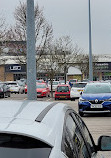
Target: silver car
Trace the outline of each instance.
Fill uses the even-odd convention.
[[[25,100],[27,101],[13,101],[11,100],[5,101],[1,100],[0,103],[0,157],[3,158],[61,158],[101,158],[97,151],[100,150],[104,151],[105,150],[111,150],[111,136],[101,136],[98,141],[98,145],[95,144],[91,135],[85,124],[79,115],[70,107],[62,103],[54,102],[31,101]]]

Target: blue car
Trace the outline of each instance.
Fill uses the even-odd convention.
[[[111,113],[111,84],[109,83],[101,83],[97,82],[99,83],[91,83],[87,84],[87,85],[84,90],[84,91],[81,95],[79,99],[78,105],[78,109],[80,116],[83,116],[84,114],[99,113]]]

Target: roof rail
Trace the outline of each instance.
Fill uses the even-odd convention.
[[[52,103],[48,106],[39,114],[35,120],[37,122],[41,122],[50,109],[57,104],[58,104],[58,102],[54,102]]]

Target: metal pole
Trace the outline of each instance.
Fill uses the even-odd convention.
[[[35,50],[35,27],[34,12],[34,0],[27,0],[27,17],[26,15],[27,19],[26,18],[27,26],[27,99],[30,100],[37,100],[36,84],[36,65]]]
[[[91,17],[90,4],[90,0],[89,1],[89,80],[92,81],[93,81],[93,72],[92,59],[92,47],[91,34]]]

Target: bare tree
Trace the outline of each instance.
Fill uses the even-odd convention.
[[[80,53],[80,55],[79,53],[77,57],[78,65],[82,73],[82,75],[83,73],[86,78],[90,77],[89,76],[89,55],[88,54]],[[95,68],[95,63],[98,62],[98,56],[94,55],[92,56],[93,60],[93,72]]]
[[[38,68],[40,72],[45,72],[47,75],[47,80],[48,78],[50,79],[51,87],[51,97],[53,97],[52,88],[52,83],[56,73],[60,73],[61,72],[61,68],[59,67],[59,63],[60,55],[56,52],[56,48],[54,44],[50,44],[49,46],[48,44],[48,50],[47,48],[46,54],[42,55],[38,62],[37,63],[37,68]]]
[[[5,19],[2,15],[1,13],[0,15],[0,41],[3,40],[3,39],[5,35],[6,27],[5,23]]]
[[[77,43],[76,45],[73,45],[71,38],[68,36],[64,36],[62,37],[57,40],[56,41],[56,45],[58,53],[59,54],[61,55],[59,62],[60,67],[62,68],[64,72],[64,76],[65,82],[66,84],[66,75],[67,71],[70,66],[74,65],[74,63],[78,61],[77,60],[78,53],[82,52],[82,50],[78,47]]]
[[[39,60],[39,59],[44,52],[44,51],[47,47],[47,46],[51,40],[53,36],[52,34],[53,32],[52,26],[48,24],[43,14],[43,9],[40,9],[37,3],[35,6],[35,34],[36,46],[36,50],[38,55],[37,60]],[[15,19],[16,23],[15,26],[10,27],[10,28],[7,32],[7,40],[24,41],[26,41],[26,3],[22,2],[20,2],[19,6],[16,7],[14,14]],[[24,59],[26,56],[26,51],[24,51],[23,56],[24,54]],[[19,56],[18,57],[19,59]]]

